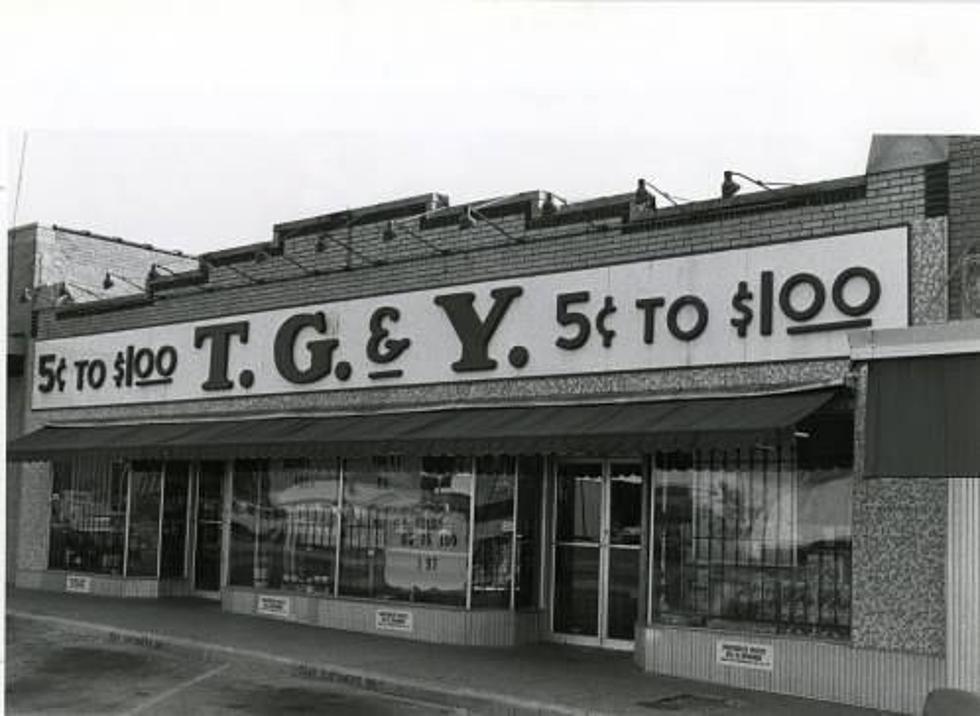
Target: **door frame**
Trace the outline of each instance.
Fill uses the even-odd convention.
[[[194,461],[191,471],[191,499],[189,503],[189,510],[191,517],[189,524],[189,529],[193,537],[189,542],[190,551],[189,558],[189,580],[192,595],[203,598],[220,601],[222,588],[226,583],[228,544],[228,508],[230,495],[228,481],[229,472],[227,461],[212,461],[221,462],[225,465],[225,471],[222,476],[221,543],[219,547],[219,562],[218,589],[214,590],[200,589],[197,585],[196,563],[199,533],[198,528],[198,522],[200,503],[201,461]]]
[[[547,576],[548,594],[548,639],[553,642],[622,651],[634,651],[635,639],[618,639],[607,636],[608,631],[609,578],[612,548],[610,540],[611,502],[611,467],[613,463],[635,463],[642,477],[643,493],[645,497],[646,474],[643,455],[587,458],[570,457],[566,458],[556,457],[550,461],[548,476],[550,487],[547,497],[547,503],[551,518],[548,522],[549,567]],[[558,497],[558,474],[559,464],[598,464],[601,474],[600,538],[598,543],[587,542],[578,544],[594,546],[599,552],[597,623],[597,636],[585,636],[556,632],[555,623],[556,572],[558,541],[557,537],[558,519],[557,501]],[[639,577],[643,579],[643,545],[646,541],[642,540],[636,547],[618,547],[637,551]],[[638,620],[645,609],[645,597],[638,583],[637,616]],[[571,546],[577,543],[567,542]]]

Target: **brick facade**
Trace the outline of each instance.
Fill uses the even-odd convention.
[[[951,319],[968,318],[963,313],[962,261],[969,254],[980,256],[980,136],[954,136],[949,139],[949,247],[951,275],[949,285],[949,300]],[[980,304],[973,309],[978,313],[974,317],[980,316]],[[979,262],[975,271],[980,271]]]

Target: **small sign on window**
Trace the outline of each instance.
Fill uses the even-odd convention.
[[[386,609],[378,609],[376,612],[376,629],[390,631],[413,632],[413,619],[412,612]]]
[[[728,666],[757,669],[771,671],[773,667],[773,648],[772,644],[751,643],[728,640],[717,640],[717,663]]]
[[[74,575],[66,575],[66,592],[79,593],[91,593],[91,578],[86,576]]]
[[[285,618],[290,615],[290,597],[267,595],[259,595],[256,610],[259,615],[273,616]]]

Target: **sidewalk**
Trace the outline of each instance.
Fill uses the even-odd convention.
[[[653,716],[660,713],[771,716],[863,716],[879,712],[644,673],[633,664],[631,655],[545,644],[503,649],[435,645],[225,613],[217,603],[190,599],[141,600],[94,597],[10,588],[5,598],[9,616],[56,622],[79,629],[97,629],[114,638],[160,648],[191,648],[210,658],[236,657],[270,661],[294,668],[310,676],[346,682],[362,688],[458,705],[483,713],[544,714],[629,714]]]

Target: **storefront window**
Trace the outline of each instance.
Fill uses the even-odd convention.
[[[518,492],[516,548],[516,568],[515,603],[518,608],[533,608],[539,605],[540,558],[541,548],[540,538],[543,491],[543,460],[539,457],[519,457],[518,462]]]
[[[337,529],[337,504],[339,485],[336,461],[320,462],[303,459],[283,460],[281,467],[272,471],[269,479],[268,500],[269,528],[263,534],[260,551],[267,556],[269,568],[269,586],[312,593],[332,593],[335,573]]]
[[[163,463],[155,461],[137,461],[132,463],[130,474],[131,487],[128,549],[127,576],[157,576],[161,499],[162,473]]]
[[[395,599],[465,606],[467,590],[470,507],[473,482],[472,458],[423,458],[375,457],[346,462],[343,498],[340,585],[340,595]]]
[[[509,608],[511,596],[515,522],[514,515],[516,480],[515,459],[507,457],[485,457],[477,460],[477,475],[474,516],[473,560],[473,589],[471,605],[475,607]]]
[[[161,531],[162,540],[161,549],[161,578],[181,578],[186,576],[186,542],[190,463],[183,461],[167,461],[165,465],[163,520]]]
[[[49,566],[54,569],[121,575],[123,570],[123,555],[125,539],[126,493],[126,470],[124,464],[95,459],[79,459],[74,461],[55,463],[51,499]]]
[[[268,480],[268,460],[235,460],[232,489],[229,566],[229,581],[231,585],[251,587],[267,587],[268,571],[259,558],[259,537],[265,527],[262,511],[263,507],[260,499]]]
[[[826,636],[847,636],[850,622],[851,491],[852,471],[849,458],[846,465],[820,465],[797,459],[793,444],[779,446],[757,445],[741,449],[659,453],[655,457],[654,532],[655,617],[660,622],[722,627],[751,624],[755,630]]]

